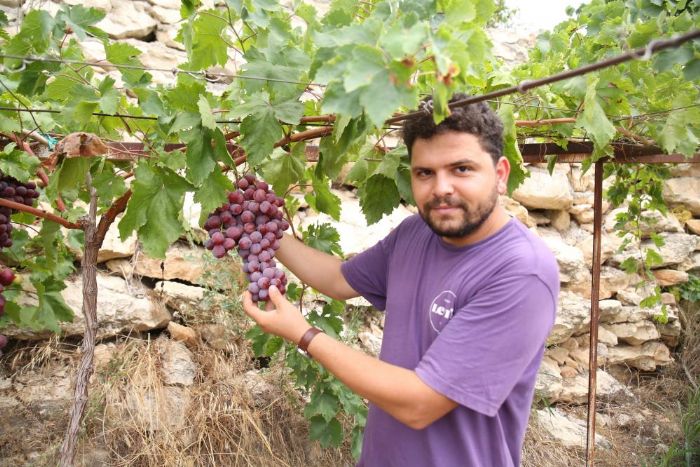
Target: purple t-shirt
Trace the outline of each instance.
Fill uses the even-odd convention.
[[[558,267],[554,256],[544,243],[517,220],[512,219],[497,233],[477,243],[463,247],[453,247],[434,234],[419,215],[407,219],[379,243],[344,263],[341,270],[349,284],[377,308],[385,311],[385,325],[380,360],[413,370],[427,385],[459,404],[456,408],[423,430],[413,430],[371,403],[358,466],[369,467],[518,466],[533,395],[536,376],[543,355],[545,341],[554,323],[559,285]]]

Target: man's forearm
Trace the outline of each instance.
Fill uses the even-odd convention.
[[[359,295],[347,283],[342,275],[340,268],[342,263],[341,259],[334,256],[317,250],[306,245],[292,236],[285,234],[280,243],[280,247],[277,251],[275,256],[293,273],[303,282],[311,286],[322,293],[333,298],[344,300]]]

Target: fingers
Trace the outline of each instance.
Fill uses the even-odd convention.
[[[262,312],[257,306],[253,303],[251,294],[246,290],[243,295],[243,308],[245,313],[250,317],[257,322],[259,322],[259,317]]]
[[[274,304],[276,308],[281,303],[283,299],[283,295],[281,294],[276,286],[273,285],[269,287],[268,292],[270,298],[270,302]]]

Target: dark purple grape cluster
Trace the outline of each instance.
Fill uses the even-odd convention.
[[[11,269],[7,268],[3,268],[0,272],[0,318],[4,313],[6,300],[2,294],[6,286],[12,284],[15,279],[15,275]],[[8,340],[6,336],[0,334],[0,355],[2,354],[2,350],[7,344]]]
[[[0,198],[15,202],[29,206],[33,206],[39,195],[36,184],[32,182],[22,183],[15,179],[0,172]],[[4,206],[0,206],[0,249],[12,246],[12,240],[11,235],[13,228],[11,222],[11,215],[16,211],[10,208]],[[15,280],[15,274],[8,268],[2,268],[0,271],[0,318],[4,313],[6,300],[3,294],[5,287],[9,286]],[[3,347],[7,344],[7,340],[6,336],[0,334],[0,354]]]
[[[12,201],[29,206],[33,206],[35,201],[40,196],[36,186],[33,182],[25,183],[21,183],[15,179],[5,175],[0,172],[0,197]],[[11,234],[12,226],[10,222],[10,218],[14,211],[8,207],[0,206],[0,249],[12,246]]]
[[[274,285],[284,294],[286,289],[287,279],[283,271],[277,267],[274,257],[284,231],[289,228],[289,224],[283,217],[284,200],[271,191],[267,183],[249,174],[237,181],[238,190],[228,193],[228,202],[211,213],[204,225],[210,236],[205,245],[216,258],[222,258],[231,250],[237,247],[238,253],[244,262],[243,269],[249,281],[248,289],[254,302],[269,300],[269,287]]]

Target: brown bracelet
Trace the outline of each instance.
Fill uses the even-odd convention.
[[[308,355],[308,347],[313,338],[318,334],[323,332],[322,330],[316,327],[310,327],[303,335],[299,341],[298,346],[302,351]]]

